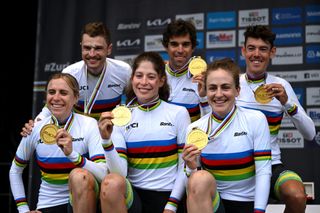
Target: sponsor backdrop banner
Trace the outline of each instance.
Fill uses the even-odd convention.
[[[131,64],[134,57],[144,51],[158,51],[166,61],[168,56],[161,44],[162,32],[168,23],[179,18],[192,21],[196,25],[198,45],[194,55],[200,55],[209,63],[217,58],[230,57],[237,61],[243,70],[245,65],[240,49],[244,41],[243,33],[246,26],[254,24],[269,25],[277,35],[276,43],[277,52],[269,67],[269,72],[288,80],[292,85],[306,111],[316,124],[317,134],[315,141],[305,141],[295,129],[290,120],[285,118],[283,122],[278,141],[282,148],[283,162],[301,175],[304,182],[315,182],[315,200],[308,202],[320,204],[320,167],[314,162],[319,162],[320,158],[320,56],[320,3],[316,0],[302,0],[263,1],[245,0],[240,2],[235,0],[218,0],[214,1],[208,0],[164,0],[160,1],[142,0],[93,0],[89,1],[81,0],[57,0],[53,1],[39,1],[36,63],[34,85],[34,100],[33,113],[35,117],[40,111],[44,102],[44,86],[49,75],[55,72],[59,72],[67,66],[81,59],[80,44],[80,32],[83,25],[92,21],[102,21],[108,26],[111,32],[113,47],[112,57],[125,61]],[[34,186],[29,188],[29,197],[34,205],[36,199]],[[35,173],[32,166],[30,171]]]

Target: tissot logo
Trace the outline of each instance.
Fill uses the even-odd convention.
[[[190,88],[183,88],[182,91],[193,92],[194,92],[196,91]]]
[[[167,25],[167,24],[171,23],[171,19],[169,18],[168,18],[164,20],[163,20],[160,18],[152,20],[147,20],[147,27],[159,27]]]
[[[130,39],[126,39],[122,41],[120,40],[117,41],[117,47],[121,48],[125,47],[129,47],[138,46],[141,44],[141,40],[139,39],[134,39],[136,40]]]
[[[247,135],[247,132],[241,131],[243,132],[236,132],[234,133],[234,137],[238,136]]]
[[[115,87],[120,87],[122,85],[118,84],[110,84],[109,83],[108,88]]]
[[[132,123],[126,127],[126,130],[128,130],[132,128],[137,128],[138,127],[138,123]]]
[[[172,126],[174,125],[170,122],[160,122],[160,126]]]
[[[141,23],[128,23],[130,24],[123,23],[119,23],[117,27],[117,30],[130,30],[139,29],[141,25]]]

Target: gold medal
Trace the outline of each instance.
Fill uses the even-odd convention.
[[[202,59],[199,57],[192,59],[188,66],[189,70],[192,75],[196,75],[200,74],[205,71],[206,71],[207,67],[207,63]]]
[[[42,141],[46,144],[52,144],[56,143],[56,137],[58,129],[58,127],[56,125],[52,124],[48,124],[44,126],[43,126],[40,132],[40,137]]]
[[[131,119],[131,112],[129,108],[124,106],[119,106],[112,110],[113,116],[114,114],[114,119],[112,119],[113,124],[117,126],[123,126],[129,123]]]
[[[188,134],[187,139],[187,144],[192,144],[196,146],[199,150],[201,150],[207,145],[208,141],[208,135],[203,131],[199,129],[194,129]]]
[[[273,98],[269,96],[267,92],[264,88],[263,85],[260,85],[254,92],[254,96],[257,102],[262,103],[260,104],[265,104],[270,102],[272,99]]]

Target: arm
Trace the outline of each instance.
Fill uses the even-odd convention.
[[[9,173],[9,177],[11,190],[17,206],[18,211],[21,212],[26,212],[30,211],[29,208],[26,197],[25,192],[25,190],[22,178],[22,174],[24,169],[28,164],[31,157],[33,153],[35,148],[34,145],[31,140],[31,136],[22,139],[16,152],[15,158],[13,159],[11,167]]]
[[[57,140],[57,144],[62,150],[68,159],[72,162],[78,167],[86,169],[90,172],[96,177],[99,182],[103,179],[107,172],[107,167],[105,162],[104,153],[103,149],[101,145],[101,137],[100,137],[96,121],[91,120],[95,122],[88,122],[85,128],[87,135],[85,140],[87,144],[90,158],[88,159],[84,157],[79,153],[72,148],[72,136],[64,129],[59,129],[56,136]]]
[[[313,140],[316,134],[315,127],[315,126],[312,120],[306,113],[302,106],[301,106],[295,93],[291,86],[288,82],[284,81],[283,84],[274,83],[266,85],[267,90],[271,93],[273,97],[275,97],[280,101],[283,106],[284,110],[300,133],[302,134],[305,139],[309,140]]]
[[[177,205],[183,196],[185,192],[186,176],[184,173],[184,162],[182,158],[182,150],[184,146],[186,138],[186,131],[187,127],[190,123],[190,118],[188,113],[187,110],[180,110],[175,119],[177,121],[176,124],[177,139],[178,147],[178,163],[177,168],[176,179],[171,193],[168,201],[165,207],[165,210],[169,210],[175,212],[177,208]]]
[[[260,116],[256,116],[256,120],[253,122],[251,122],[251,128],[254,132],[253,131],[254,136],[253,141],[254,139],[254,155],[256,176],[255,181],[255,194],[254,207],[255,211],[258,210],[265,210],[267,205],[269,194],[270,189],[271,169],[271,158],[270,135],[266,118],[259,112]]]
[[[111,112],[103,112],[100,117],[99,122],[99,129],[102,139],[102,143],[105,153],[105,155],[110,172],[118,173],[119,174],[125,177],[126,177],[127,173],[127,164],[126,160],[120,157],[114,146],[113,141],[121,147],[125,146],[125,142],[119,128],[113,128],[113,124],[111,120],[113,116]],[[111,140],[111,133],[113,132],[112,136],[113,136]]]
[[[42,110],[36,117],[34,120],[29,120],[27,124],[26,122],[24,126],[21,131],[20,134],[22,137],[26,137],[26,136],[31,134],[33,128],[35,123],[42,120],[46,117],[47,117],[51,116],[51,112],[49,110],[45,105]]]
[[[197,90],[200,100],[201,112],[201,116],[203,116],[211,111],[211,107],[209,105],[207,101],[206,93],[204,79],[205,78],[205,74],[203,73],[192,77],[192,81],[193,83],[197,83],[198,87],[198,92]]]

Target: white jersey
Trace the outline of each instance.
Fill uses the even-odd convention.
[[[272,160],[272,164],[277,164],[281,163],[281,154],[279,145],[277,142],[277,138],[281,123],[284,113],[286,113],[305,139],[312,140],[315,136],[315,126],[312,120],[306,113],[303,108],[300,104],[294,91],[289,83],[285,80],[281,78],[268,74],[265,81],[256,82],[250,81],[249,83],[246,79],[246,75],[242,74],[240,77],[240,88],[241,86],[240,94],[237,98],[237,105],[242,107],[259,110],[265,115],[268,121],[271,138]],[[284,87],[286,92],[288,96],[288,101],[284,106],[275,98],[270,102],[266,104],[260,104],[255,100],[253,90],[263,83],[267,84],[274,83],[279,83]]]
[[[124,171],[132,185],[141,189],[159,191],[172,191],[166,208],[171,209],[175,209],[177,204],[183,196],[185,183],[185,176],[183,172],[183,161],[181,155],[185,140],[185,132],[187,127],[190,122],[190,118],[187,111],[184,107],[174,105],[161,100],[153,106],[149,108],[141,106],[133,108],[132,113],[132,118],[129,124],[123,127],[114,127],[111,137],[115,147],[120,155],[119,160],[122,163]]]
[[[100,117],[100,113],[106,111],[110,111],[116,107],[117,105],[121,103],[121,98],[124,93],[125,88],[128,84],[131,76],[131,67],[126,63],[122,61],[109,58],[106,58],[106,72],[101,84],[99,91],[96,96],[94,100],[92,108],[88,116],[98,119]],[[88,102],[94,90],[99,79],[99,76],[94,76],[87,73],[86,66],[83,60],[71,65],[62,70],[63,73],[68,73],[74,76],[77,80],[79,84],[80,90],[79,100],[75,107],[76,112],[82,114],[84,113],[85,103]],[[48,109],[44,108],[38,117],[41,119],[44,117],[50,116]]]
[[[99,182],[106,176],[107,168],[104,151],[101,143],[102,141],[96,120],[89,117],[74,113],[70,123],[69,132],[72,136],[73,144],[72,142],[73,152],[67,157],[56,143],[52,144],[48,144],[40,139],[40,131],[44,125],[51,123],[51,117],[44,118],[43,120],[36,123],[30,136],[22,138],[11,166],[10,173],[10,182],[13,195],[18,207],[19,212],[24,212],[29,211],[22,179],[22,172],[29,162],[35,151],[36,161],[40,168],[41,172],[41,182],[38,199],[37,208],[47,208],[68,203],[69,199],[68,177],[71,169],[78,167],[86,169],[94,175]]]
[[[198,89],[198,84],[192,82],[191,78],[188,74],[188,69],[180,73],[174,73],[169,67],[166,63],[166,70],[168,81],[170,88],[170,93],[169,102],[177,105],[184,106],[188,111],[192,122],[198,119],[203,115],[209,112],[210,108],[207,102],[206,97],[203,98],[199,96]]]
[[[270,135],[268,131],[268,124],[263,114],[254,110],[243,109],[238,107],[235,112],[235,116],[228,126],[220,127],[223,131],[218,136],[213,139],[209,139],[208,145],[201,151],[200,160],[201,167],[209,172],[215,177],[217,184],[217,189],[220,195],[224,199],[238,201],[254,201],[254,208],[265,209],[267,204],[270,186],[271,170],[271,162]],[[208,114],[189,125],[187,133],[194,128],[201,129],[209,135],[215,130],[222,121],[217,119],[213,114]]]

